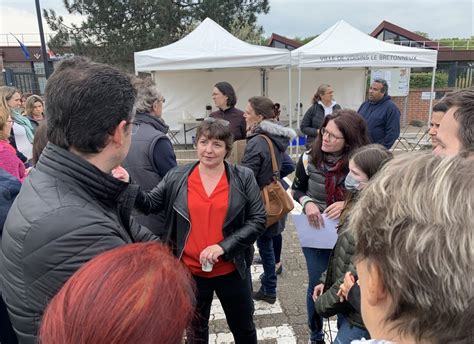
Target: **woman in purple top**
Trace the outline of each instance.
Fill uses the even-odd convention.
[[[219,82],[213,86],[212,99],[219,110],[215,111],[210,114],[210,117],[223,119],[229,122],[229,126],[234,137],[234,141],[241,140],[246,138],[246,122],[243,116],[244,112],[236,108],[237,98],[233,87],[227,82]]]

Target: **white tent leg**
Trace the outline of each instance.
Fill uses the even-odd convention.
[[[301,102],[301,92],[302,74],[300,66],[298,69],[298,99],[296,109],[297,121],[297,126],[296,130],[298,131],[300,128],[300,127],[301,107],[299,106]],[[298,155],[299,151],[296,151],[297,155]],[[299,141],[299,136],[298,139]]]
[[[300,105],[301,101],[301,93],[302,71],[300,67],[298,70],[299,75],[298,92],[298,102],[296,107],[297,109],[297,127],[299,130],[300,125],[301,109]]]
[[[292,102],[292,95],[291,82],[292,78],[291,71],[291,62],[288,66],[288,105],[289,123],[289,127],[292,128],[292,110],[291,106]],[[290,142],[290,156],[294,155],[293,154],[293,147],[294,147],[291,141]]]
[[[436,69],[436,65],[434,68],[433,66],[432,76],[432,80],[430,94],[430,99],[429,112],[428,123],[428,127],[430,126],[432,114],[433,100],[433,96],[435,80]]]

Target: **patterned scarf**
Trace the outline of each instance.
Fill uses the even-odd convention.
[[[33,129],[33,128],[30,121],[27,117],[22,115],[18,112],[17,111],[12,109],[11,114],[12,112],[12,117],[13,121],[24,128],[27,136],[28,141],[29,141],[32,145],[34,136]]]
[[[325,154],[323,159],[322,165],[322,169],[325,175],[326,202],[327,207],[328,206],[335,202],[344,200],[345,190],[343,186],[339,182],[345,174],[343,170],[343,162],[342,155],[337,156],[330,154]]]

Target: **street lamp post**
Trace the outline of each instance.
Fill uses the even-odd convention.
[[[48,79],[51,74],[49,66],[48,57],[44,35],[42,22],[42,18],[40,5],[39,0],[35,0],[38,24],[41,43],[41,47],[43,58],[45,73],[46,79]]]

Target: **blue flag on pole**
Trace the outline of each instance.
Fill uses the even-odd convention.
[[[11,33],[10,33],[17,41],[18,42],[23,53],[26,59],[30,60],[30,54],[27,48],[16,36]]]

